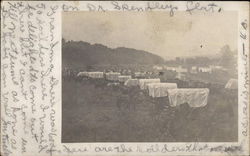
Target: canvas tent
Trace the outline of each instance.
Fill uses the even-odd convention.
[[[168,96],[168,89],[173,89],[177,88],[177,84],[175,83],[149,83],[151,84],[147,84],[147,87],[149,92],[149,96],[154,97],[152,98],[159,97],[163,97]]]
[[[109,72],[111,73],[106,73],[106,79],[112,81],[118,81],[118,78],[121,74],[117,72]]]
[[[127,86],[138,86],[139,84],[139,80],[137,79],[127,79],[129,80],[125,81],[124,85]]]
[[[104,74],[103,76],[103,72],[88,72],[88,76],[91,78],[103,78]]]
[[[128,80],[129,79],[131,79],[131,76],[127,76],[121,75],[123,76],[118,76],[119,83],[120,82],[124,82]]]
[[[143,89],[147,89],[147,84],[154,83],[159,83],[160,81],[160,79],[139,79],[139,81],[140,89],[145,90]]]
[[[209,89],[207,88],[182,88],[180,89],[169,89],[168,92],[168,96],[170,104],[170,106],[174,107],[186,103],[191,107],[203,107],[207,105],[207,102],[209,93]]]
[[[238,80],[236,79],[230,79],[225,86],[226,89],[237,89],[238,87]]]

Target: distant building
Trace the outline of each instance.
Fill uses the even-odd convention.
[[[199,67],[198,70],[199,72],[206,73],[210,73],[211,74],[212,73],[212,69],[209,67]]]
[[[192,66],[190,70],[190,73],[196,74],[198,71],[198,67],[196,66]]]

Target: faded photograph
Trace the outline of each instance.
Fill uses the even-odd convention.
[[[172,18],[164,12],[83,12],[62,12],[62,143],[91,142],[238,142],[238,106],[237,35],[237,12],[228,12],[209,14],[199,14],[191,15],[186,12],[177,12]]]

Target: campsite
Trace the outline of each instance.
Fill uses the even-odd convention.
[[[75,74],[64,75],[63,80],[63,97],[68,97],[63,99],[63,138],[63,142],[184,142],[218,142],[222,140],[226,142],[237,140],[237,119],[238,114],[237,107],[237,89],[229,89],[225,87],[226,78],[220,80],[225,82],[219,82],[215,83],[209,82],[201,82],[196,74],[196,80],[181,80],[177,78],[169,78],[171,71],[166,70],[163,75],[155,75],[151,74],[151,77],[163,84],[175,84],[180,88],[206,88],[210,91],[205,106],[195,108],[188,105],[188,103],[182,104],[177,107],[170,106],[169,100],[167,96],[162,96],[154,97],[149,95],[149,90],[141,88],[139,84],[131,85],[125,85],[129,83],[127,79],[127,83],[118,78],[121,74],[117,72],[110,72],[104,73],[100,72],[88,72],[91,73],[88,77],[86,72],[70,72]],[[150,78],[144,73],[137,72],[142,80],[149,80]],[[134,72],[127,78],[133,80],[137,79]],[[97,73],[97,77],[93,77],[93,73]],[[228,87],[231,84],[226,84]]]

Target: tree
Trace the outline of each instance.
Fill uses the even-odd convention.
[[[66,41],[63,37],[62,40],[62,45],[65,45]]]
[[[222,47],[220,53],[221,53],[220,64],[222,66],[228,69],[235,69],[235,65],[237,60],[236,60],[234,55],[235,55],[233,51],[230,49],[229,45],[224,45],[226,46]]]

